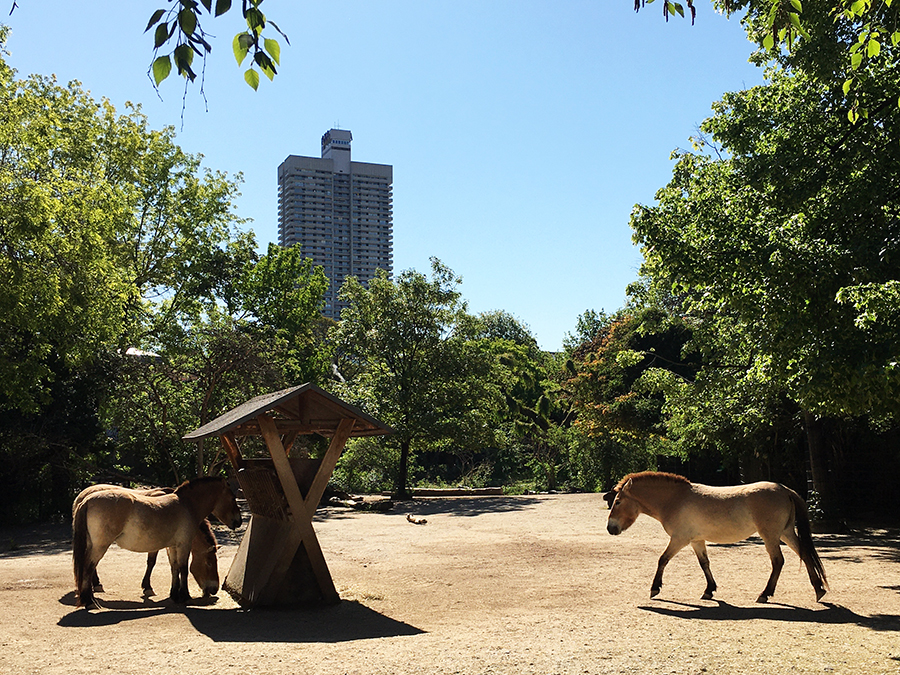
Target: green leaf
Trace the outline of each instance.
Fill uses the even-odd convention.
[[[264,41],[264,49],[268,52],[272,59],[275,63],[280,65],[280,47],[279,43],[275,40],[267,37]]]
[[[255,91],[258,90],[259,80],[259,75],[254,69],[250,69],[245,72],[244,78],[248,85],[252,87]]]
[[[851,66],[854,70],[858,69],[861,64],[863,58],[863,54],[861,52],[857,52],[851,55]]]
[[[853,78],[848,78],[843,84],[843,92],[844,96],[847,96],[853,84]]]
[[[146,33],[148,31],[160,20],[165,13],[165,10],[161,9],[157,9],[153,14],[150,19],[144,32]]]
[[[193,60],[194,52],[189,45],[183,43],[175,48],[173,52],[173,58],[175,66],[179,74],[186,75],[189,79],[193,80],[195,75],[190,66]]]
[[[798,12],[802,13],[802,5],[801,0],[791,0],[791,4],[797,11]]]
[[[208,13],[212,11],[211,0],[201,0],[201,2],[207,11]]]
[[[851,123],[855,124],[859,118],[859,115],[855,109],[852,109],[848,111],[848,118]]]
[[[263,73],[271,80],[273,79],[277,71],[276,71],[270,58],[262,51],[259,51],[254,54],[254,60],[260,67]]]
[[[895,31],[891,36],[891,44],[896,47],[900,42],[900,31]]]
[[[152,71],[155,83],[157,86],[170,75],[172,66],[171,61],[168,55],[164,55],[155,59],[152,65]]]
[[[874,39],[870,39],[867,48],[867,56],[871,58],[879,55],[881,47],[880,43]]]
[[[247,55],[249,49],[246,44],[246,40],[242,39],[246,37],[246,33],[238,33],[233,40],[233,51],[238,65],[240,66]]]
[[[216,0],[215,15],[217,17],[225,13],[230,10],[232,4],[231,0]]]
[[[186,9],[182,9],[178,15],[179,26],[184,34],[189,36],[193,34],[197,26],[197,19],[196,15],[192,10]]]
[[[261,11],[255,8],[249,8],[246,13],[246,19],[248,27],[257,34],[265,27],[265,17]]]
[[[775,43],[774,36],[770,33],[765,36],[763,43],[763,48],[768,51],[772,51],[774,47],[774,41]]]
[[[154,41],[154,49],[157,49],[167,42],[170,36],[170,32],[166,23],[158,25],[155,32]]]

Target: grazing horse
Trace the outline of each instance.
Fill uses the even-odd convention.
[[[203,598],[215,596],[219,589],[219,579],[217,563],[217,551],[218,545],[208,519],[203,519],[191,543],[190,572],[203,592]],[[86,497],[94,493],[111,489],[116,490],[127,490],[122,486],[107,484],[95,484],[83,490],[73,502],[73,522],[77,510]],[[151,574],[158,558],[158,550],[147,553],[147,564],[145,574],[142,580],[142,588],[146,596],[154,595],[151,583]],[[148,488],[146,489],[132,489],[133,492],[149,496],[158,496],[174,492],[173,488]],[[95,592],[101,592],[103,589],[95,568],[92,578],[92,584]]]
[[[188,557],[193,539],[201,521],[211,514],[233,529],[239,527],[242,519],[235,497],[226,481],[220,477],[204,477],[185,482],[172,493],[155,496],[142,495],[130,490],[103,490],[88,495],[77,508],[73,524],[73,559],[79,605],[89,607],[96,604],[93,594],[92,577],[98,563],[113,542],[126,549],[141,552],[154,552],[166,547],[172,574],[170,599],[178,603],[186,602],[190,598],[187,583]]]
[[[664,568],[669,561],[680,550],[690,543],[708,582],[702,599],[711,599],[717,587],[710,570],[706,541],[717,543],[734,543],[759,532],[772,562],[772,571],[765,588],[756,601],[764,604],[773,595],[784,561],[779,542],[784,541],[804,562],[818,602],[823,597],[828,586],[822,563],[813,545],[806,505],[796,492],[780,484],[769,482],[727,487],[714,487],[692,483],[682,476],[657,472],[644,472],[626,475],[604,498],[610,506],[607,531],[616,536],[629,528],[642,512],[659,521],[671,540],[659,560],[650,595],[654,597],[660,593]]]

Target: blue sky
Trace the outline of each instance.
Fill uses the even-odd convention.
[[[553,3],[528,0],[305,3],[269,0],[262,7],[290,38],[274,83],[264,78],[257,93],[246,85],[231,53],[231,38],[242,29],[239,8],[205,26],[216,37],[206,71],[205,101],[192,85],[182,112],[182,80],[172,75],[156,94],[146,74],[151,58],[151,37],[142,33],[152,10],[169,2],[80,2],[49,0],[18,0],[18,9],[4,20],[12,29],[8,61],[21,75],[54,73],[61,82],[76,79],[97,98],[106,97],[121,111],[126,101],[140,103],[152,126],[175,125],[179,143],[187,152],[203,154],[205,166],[244,176],[237,212],[248,219],[262,249],[277,238],[277,166],[290,154],[318,156],[320,136],[332,126],[353,131],[352,159],[394,166],[394,269],[429,271],[429,257],[436,256],[463,278],[460,289],[472,312],[503,309],[527,324],[544,349],[558,349],[585,309],[613,311],[625,304],[625,286],[636,278],[642,257],[631,241],[629,215],[635,203],[652,203],[655,191],[667,183],[672,170],[671,151],[689,146],[689,139],[721,94],[761,83],[762,73],[746,61],[752,50],[738,20],[716,15],[710,3],[698,3],[697,24],[677,18],[664,22],[659,2],[635,15],[632,0],[598,0]]]

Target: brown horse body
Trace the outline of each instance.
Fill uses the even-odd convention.
[[[219,591],[219,579],[217,563],[217,542],[208,519],[204,518],[201,522],[191,544],[191,549],[189,570],[203,592],[204,599],[214,595]],[[132,489],[110,484],[95,484],[83,490],[73,502],[73,523],[78,509],[88,495],[108,490],[128,490],[146,496],[158,496],[174,492],[174,488],[158,488]],[[142,588],[146,597],[154,594],[151,582],[151,575],[158,558],[158,550],[147,553],[147,564],[142,583]],[[96,569],[92,576],[92,584],[95,592],[103,591]]]
[[[187,583],[188,561],[191,545],[201,521],[211,514],[234,530],[241,525],[241,515],[233,493],[223,478],[207,477],[185,482],[172,493],[155,496],[143,495],[127,489],[108,489],[89,494],[76,509],[73,521],[73,559],[79,604],[88,607],[96,604],[93,594],[93,577],[97,564],[113,542],[128,550],[151,553],[166,548],[172,573],[170,597],[174,602],[186,602],[189,598]]]
[[[642,512],[659,521],[671,540],[659,560],[656,574],[651,587],[651,597],[655,597],[661,590],[663,572],[667,563],[679,551],[690,543],[708,582],[702,599],[711,599],[717,587],[710,570],[706,543],[735,543],[758,532],[771,559],[772,569],[767,585],[756,601],[765,602],[773,595],[784,561],[779,542],[783,541],[804,561],[818,601],[823,597],[828,586],[822,563],[813,545],[806,505],[796,492],[780,484],[768,482],[726,487],[715,487],[692,483],[682,476],[651,471],[627,475],[605,498],[610,506],[607,530],[616,536],[629,527]]]

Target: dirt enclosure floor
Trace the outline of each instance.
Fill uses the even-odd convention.
[[[65,527],[0,532],[0,673],[240,674],[245,673],[337,674],[628,673],[900,673],[900,545],[896,531],[868,529],[842,535],[817,535],[816,540],[832,589],[820,605],[795,555],[785,548],[786,566],[771,604],[755,604],[771,566],[759,540],[710,548],[711,565],[719,586],[716,601],[699,601],[706,583],[691,549],[685,549],[669,563],[661,596],[649,599],[650,582],[667,539],[660,525],[645,516],[618,538],[606,533],[606,506],[600,495],[544,495],[540,496],[420,499],[384,514],[325,508],[316,515],[315,528],[342,602],[337,606],[314,610],[242,609],[224,592],[212,603],[173,607],[166,598],[170,574],[163,554],[154,574],[155,598],[143,600],[140,587],[145,557],[113,547],[100,564],[104,610],[75,609],[69,533]],[[224,579],[240,538],[220,527],[220,574]],[[409,523],[407,513],[428,519],[426,525]]]

